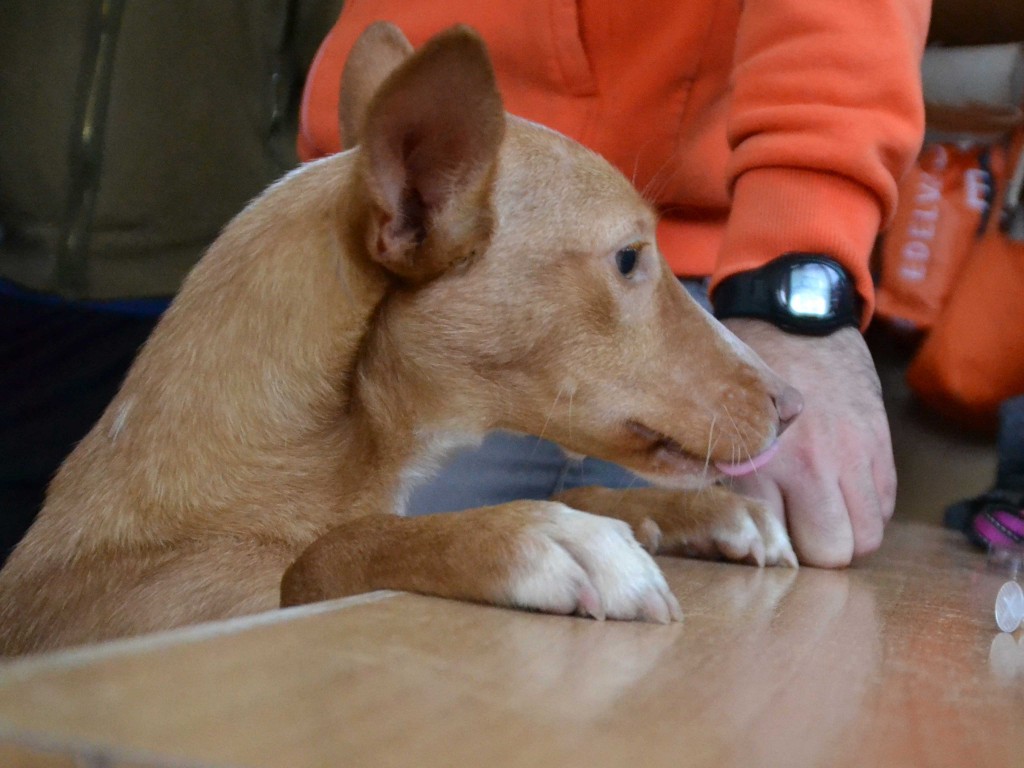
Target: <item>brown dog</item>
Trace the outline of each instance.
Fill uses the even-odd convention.
[[[682,551],[796,565],[785,531],[756,503],[713,485],[725,464],[765,452],[800,408],[799,398],[685,294],[656,250],[654,214],[624,178],[596,155],[548,129],[505,115],[483,44],[465,28],[443,33],[414,54],[397,28],[378,23],[360,39],[344,76],[342,105],[346,136],[359,147],[298,169],[267,191],[233,221],[190,275],[101,420],[70,456],[53,482],[43,512],[0,575],[0,648],[8,654],[126,635],[384,588],[563,613],[668,621],[681,613],[661,574],[634,534],[653,552]],[[571,492],[559,502],[524,501],[450,515],[406,519],[399,516],[409,488],[451,446],[473,442],[493,427],[546,435],[572,451],[616,461],[651,479],[664,489]]]

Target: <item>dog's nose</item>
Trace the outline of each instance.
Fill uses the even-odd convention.
[[[778,434],[781,434],[796,418],[803,411],[804,403],[801,393],[793,387],[788,385],[783,387],[781,393],[774,398],[775,405],[779,419],[779,425]]]

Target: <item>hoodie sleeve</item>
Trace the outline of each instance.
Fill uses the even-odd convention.
[[[728,131],[731,154],[728,169],[732,206],[722,248],[712,279],[712,290],[725,276],[759,267],[786,251],[822,252],[836,258],[850,272],[865,303],[865,325],[873,310],[874,296],[868,261],[877,232],[892,218],[897,198],[897,183],[920,149],[924,126],[920,66],[930,13],[930,0],[747,0],[744,5],[737,41]]]

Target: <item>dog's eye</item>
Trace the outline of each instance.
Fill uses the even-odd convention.
[[[622,275],[628,277],[635,271],[639,258],[639,248],[635,245],[630,245],[618,250],[615,255],[616,266]]]

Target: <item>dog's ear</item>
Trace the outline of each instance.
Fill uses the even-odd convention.
[[[402,32],[393,23],[381,21],[371,24],[358,38],[348,56],[342,75],[339,99],[339,116],[345,150],[360,143],[361,132],[371,99],[389,75],[413,54],[413,48]]]
[[[370,103],[362,134],[362,177],[372,206],[366,235],[371,257],[398,276],[417,282],[438,275],[455,262],[461,262],[488,243],[493,225],[490,192],[506,120],[494,73],[483,42],[469,28],[455,27],[433,38],[388,77]]]

